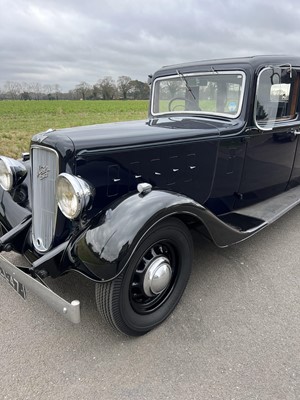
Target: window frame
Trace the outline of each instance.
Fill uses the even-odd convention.
[[[241,70],[229,70],[223,71],[216,70],[211,72],[210,71],[204,72],[188,73],[182,72],[184,77],[202,76],[223,75],[242,75],[241,94],[240,99],[239,106],[235,114],[222,113],[218,112],[189,110],[173,111],[154,113],[154,101],[155,87],[157,83],[163,80],[174,79],[180,78],[180,75],[176,74],[169,75],[156,78],[153,83],[153,87],[151,95],[151,114],[154,116],[159,116],[170,115],[174,116],[184,114],[196,116],[204,116],[223,117],[231,119],[237,119],[241,114],[242,109],[244,102],[246,83],[247,78],[245,72]]]
[[[275,128],[279,127],[289,126],[290,124],[299,120],[299,116],[297,106],[299,99],[299,89],[300,87],[299,82],[300,78],[299,73],[299,69],[291,66],[282,66],[278,65],[278,66],[274,65],[274,66],[269,65],[261,69],[257,77],[254,101],[253,112],[253,119],[256,127],[261,131],[271,131]],[[276,68],[285,69],[290,68],[295,71],[296,71],[297,75],[295,82],[295,88],[291,88],[289,101],[294,105],[294,111],[293,118],[283,117],[274,120],[274,123],[272,127],[265,127],[260,125],[256,118],[257,114],[257,96],[260,80],[261,75],[264,71],[273,69]]]

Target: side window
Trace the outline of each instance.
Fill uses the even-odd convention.
[[[289,68],[277,68],[269,67],[260,72],[258,79],[255,107],[255,119],[258,126],[262,129],[272,129],[275,125],[294,119],[296,116],[296,108],[298,97],[299,81],[299,77],[296,71]]]

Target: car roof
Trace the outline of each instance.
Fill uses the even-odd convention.
[[[300,56],[276,55],[257,55],[257,56],[216,59],[198,61],[164,66],[155,73],[153,77],[154,78],[160,75],[166,76],[166,75],[174,73],[179,69],[182,72],[191,72],[211,69],[212,68],[237,69],[248,69],[255,70],[259,67],[267,65],[285,65],[300,66]]]

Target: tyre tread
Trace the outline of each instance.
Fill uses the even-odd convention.
[[[145,329],[142,331],[132,329],[123,319],[122,314],[120,311],[120,299],[119,295],[121,291],[126,271],[123,271],[114,281],[103,283],[97,283],[95,289],[95,297],[98,311],[102,317],[111,327],[124,334],[132,336],[139,336],[148,332],[153,328]],[[176,218],[171,218],[159,225],[166,227],[169,222],[170,228],[181,227],[182,232],[191,251],[193,250],[193,245],[191,237],[184,223]],[[180,296],[174,303],[171,312],[173,311],[175,305],[180,301]],[[158,230],[156,226],[154,230]]]

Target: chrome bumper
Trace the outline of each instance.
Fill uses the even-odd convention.
[[[44,301],[51,307],[55,310],[61,314],[70,321],[74,323],[80,323],[80,302],[77,300],[75,300],[70,303],[65,300],[59,296],[50,289],[45,286],[41,283],[29,275],[25,273],[15,266],[4,257],[0,253],[0,275],[5,274],[4,278],[10,277],[10,284],[14,283],[14,280],[21,284],[30,290],[38,296]]]

